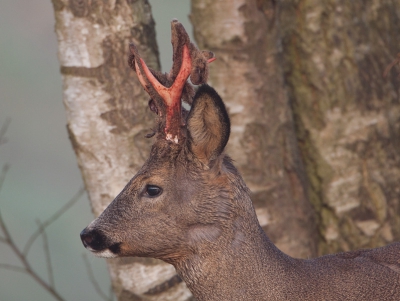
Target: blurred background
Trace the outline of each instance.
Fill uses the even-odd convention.
[[[37,220],[45,221],[71,199],[83,185],[72,148],[67,135],[65,114],[62,102],[62,84],[57,57],[57,42],[54,30],[54,18],[51,0],[24,1],[20,0],[2,0],[0,7],[0,126],[11,120],[6,135],[8,141],[0,146],[0,168],[9,163],[10,167],[0,192],[0,212],[18,246],[22,249],[29,238],[37,227]],[[54,272],[55,287],[65,300],[101,300],[90,281],[82,256],[85,252],[78,234],[93,218],[86,193],[76,204],[46,229]],[[172,53],[169,22],[174,18],[180,19],[190,35],[192,30],[188,17],[190,6],[190,1],[174,1],[151,0],[161,58],[162,71],[170,71]],[[41,287],[29,276],[23,273],[0,268],[0,301],[38,300],[43,301],[55,299]],[[33,245],[28,257],[33,267],[43,278],[47,280],[45,257],[42,240],[40,236]],[[104,291],[108,292],[110,283],[105,261],[87,254],[97,280]],[[0,242],[0,264],[21,265],[8,246]]]

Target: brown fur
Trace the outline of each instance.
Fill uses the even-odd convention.
[[[158,138],[151,151],[150,158],[138,173],[103,213],[86,231],[83,236],[96,232],[102,234],[103,242],[98,251],[106,249],[113,250],[116,256],[141,256],[158,258],[172,264],[198,300],[389,300],[400,300],[400,242],[382,248],[344,253],[305,260],[291,258],[277,249],[265,234],[259,224],[249,196],[249,191],[230,159],[222,153],[226,137],[202,133],[202,131],[214,133],[214,128],[222,129],[229,121],[223,119],[224,114],[205,114],[210,110],[216,110],[215,104],[219,101],[211,101],[207,93],[202,97],[198,97],[188,118],[188,129],[191,138],[181,145]],[[149,198],[144,195],[146,184],[157,185],[164,190],[159,197]],[[197,121],[211,117],[212,123]]]
[[[230,130],[230,123],[229,118],[226,113],[226,110],[222,101],[218,94],[211,88],[205,85],[198,90],[194,99],[193,108],[188,117],[189,146],[191,151],[196,157],[206,165],[220,154],[228,141]],[[220,122],[221,119],[225,122]]]
[[[205,84],[197,92],[187,119],[187,126],[182,128],[185,138],[178,143],[168,142],[160,131],[146,163],[102,214],[81,233],[83,244],[98,256],[137,256],[158,258],[174,265],[177,271],[198,301],[245,300],[400,300],[400,241],[381,248],[343,253],[305,260],[292,258],[278,250],[266,235],[259,224],[250,197],[250,192],[230,159],[223,152],[229,137],[229,119],[224,104],[216,92]],[[183,33],[178,25],[172,39],[179,40]],[[150,195],[148,187],[159,188],[158,194]],[[183,43],[188,43],[187,38],[182,38]],[[203,69],[200,78],[206,74]],[[177,71],[173,68],[172,75]],[[202,54],[205,60],[207,55]]]

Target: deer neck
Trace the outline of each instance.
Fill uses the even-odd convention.
[[[253,209],[253,215],[243,218],[237,218],[229,233],[224,233],[221,239],[211,246],[200,248],[193,254],[174,265],[178,273],[186,283],[188,287],[198,301],[205,300],[242,300],[279,299],[273,289],[266,293],[265,287],[282,287],[283,283],[279,283],[278,274],[282,276],[285,271],[293,271],[296,260],[284,254],[271,242],[259,224]]]

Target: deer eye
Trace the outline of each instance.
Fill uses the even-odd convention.
[[[159,196],[162,192],[162,188],[159,187],[154,185],[147,185],[145,189],[145,192],[146,196],[151,197],[155,197]]]

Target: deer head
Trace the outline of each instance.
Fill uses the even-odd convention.
[[[198,50],[190,41],[182,25],[176,21],[172,21],[173,68],[168,75],[148,69],[133,43],[130,47],[131,55],[129,59],[130,66],[135,69],[142,85],[151,97],[149,104],[151,110],[157,114],[156,140],[151,150],[149,158],[145,164],[101,215],[82,231],[81,238],[84,246],[95,254],[102,257],[131,256],[138,256],[158,258],[170,263],[175,263],[190,255],[205,242],[214,241],[222,237],[222,233],[235,228],[228,222],[233,217],[249,211],[256,220],[250,199],[245,203],[234,202],[238,195],[248,191],[229,158],[222,153],[230,135],[230,121],[224,103],[214,89],[205,84],[207,77],[207,64],[214,59],[212,53]],[[181,106],[181,100],[188,102],[192,107],[187,113]],[[201,84],[196,93],[187,81],[188,76],[194,84]]]

